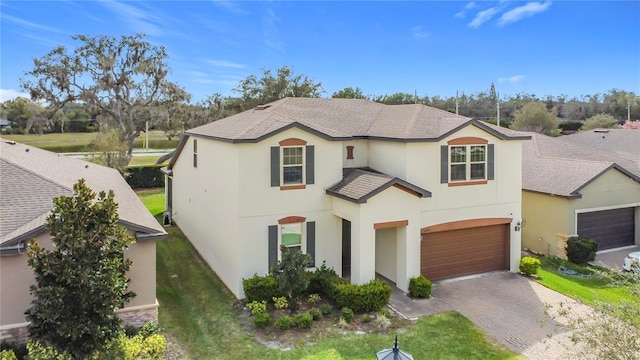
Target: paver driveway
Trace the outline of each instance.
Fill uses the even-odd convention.
[[[429,299],[412,300],[397,289],[392,295],[390,305],[403,315],[411,319],[415,319],[421,316],[452,310],[458,311],[509,348],[531,359],[571,359],[575,348],[570,342],[567,328],[561,323],[564,319],[551,319],[545,313],[546,305],[568,304],[572,310],[584,313],[591,309],[587,306],[578,304],[573,300],[522,276],[505,271],[462,280],[436,283],[433,287],[433,297]]]

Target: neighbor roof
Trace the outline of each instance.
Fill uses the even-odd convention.
[[[146,238],[157,238],[167,235],[163,228],[149,212],[117,170],[81,160],[54,153],[0,138],[0,245],[12,245],[32,237],[43,231],[47,215],[53,207],[53,198],[63,195],[71,195],[73,186],[80,178],[84,178],[88,186],[95,192],[114,190],[121,225],[136,231],[138,236]]]
[[[564,139],[575,135],[564,136],[555,138],[531,132],[532,137],[531,141],[524,141],[522,150],[523,158],[522,186],[524,190],[534,191],[567,197],[581,197],[579,191],[598,177],[610,169],[614,168],[630,177],[636,181],[640,181],[640,175],[637,171],[637,164],[631,161],[591,148],[575,144]]]
[[[366,203],[368,199],[390,187],[395,186],[419,197],[431,197],[431,193],[424,189],[395,177],[390,176],[368,168],[359,168],[355,169],[345,169],[345,175],[343,180],[327,189],[325,193],[356,203]]]
[[[194,136],[235,143],[257,142],[293,127],[301,128],[328,140],[373,139],[408,142],[419,141],[437,141],[468,125],[474,125],[501,139],[508,140],[530,139],[523,133],[500,127],[421,104],[387,105],[363,99],[287,98],[283,98],[272,103],[203,125],[186,131],[175,152],[178,156],[188,136]],[[174,156],[168,167],[170,171],[177,156]]]

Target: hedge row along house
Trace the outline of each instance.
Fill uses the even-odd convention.
[[[532,136],[422,105],[385,105],[366,100],[346,99],[285,98],[190,130],[184,134],[166,171],[167,218],[176,223],[236,297],[243,298],[242,279],[257,274],[264,275],[280,257],[280,244],[312,255],[316,267],[324,262],[353,283],[361,284],[381,275],[406,292],[410,278],[422,274],[433,281],[497,270],[517,271],[521,247],[522,143]]]
[[[46,218],[53,207],[53,198],[63,195],[72,195],[74,184],[82,177],[94,192],[114,190],[121,224],[136,241],[124,254],[134,262],[127,276],[131,279],[130,288],[137,295],[119,311],[119,315],[126,323],[138,326],[149,320],[157,321],[158,303],[156,299],[156,277],[155,272],[156,252],[155,241],[162,239],[167,235],[164,229],[148,211],[117,170],[81,160],[68,157],[0,138],[0,337],[3,341],[23,343],[27,340],[28,334],[25,312],[30,306],[32,298],[29,292],[29,286],[35,282],[34,275],[27,265],[26,245],[33,239],[46,248],[51,248],[52,242],[45,228]]]

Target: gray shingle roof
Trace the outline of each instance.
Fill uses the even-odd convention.
[[[505,139],[520,138],[520,133],[482,123],[472,119],[420,104],[386,105],[362,99],[287,98],[270,103],[261,110],[249,110],[187,131],[187,135],[194,135],[235,142],[251,142],[258,141],[274,133],[295,125],[316,133],[326,138],[337,139],[345,139],[365,137],[414,141],[436,140],[461,127],[473,123]]]
[[[368,199],[392,186],[397,186],[407,190],[419,197],[431,197],[431,193],[426,190],[398,178],[394,177],[369,169],[346,169],[343,180],[327,189],[325,193],[356,203],[366,203]]]
[[[35,232],[43,231],[46,216],[53,206],[52,198],[62,195],[71,195],[73,186],[79,178],[84,178],[91,189],[96,192],[114,190],[116,200],[119,205],[118,212],[122,224],[138,232],[153,237],[166,235],[164,229],[148,211],[117,170],[43,150],[22,144],[8,141],[0,138],[0,244],[9,245],[33,236]]]
[[[533,191],[568,197],[580,197],[579,191],[596,178],[611,168],[615,168],[640,182],[640,173],[636,172],[634,162],[588,147],[578,145],[565,139],[573,135],[555,138],[531,132],[532,137],[531,141],[523,141],[523,170],[522,177],[523,189]]]

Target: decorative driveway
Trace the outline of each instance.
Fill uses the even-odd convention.
[[[458,311],[508,348],[521,354],[530,359],[571,359],[576,347],[569,340],[570,335],[563,323],[563,319],[552,319],[544,313],[548,305],[555,306],[562,304],[575,312],[586,313],[591,309],[520,275],[504,271],[452,281],[439,282],[433,285],[432,298],[413,300],[395,288],[390,300],[390,307],[409,319],[416,319],[421,316],[452,310]]]

